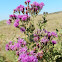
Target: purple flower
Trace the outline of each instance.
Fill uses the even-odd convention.
[[[6,49],[8,52],[9,48],[9,44],[6,44],[5,50]]]
[[[38,62],[38,60],[36,56],[31,55],[29,58],[30,60],[30,62]]]
[[[24,41],[24,39],[19,38],[18,41],[18,43],[24,45],[25,46],[26,45],[26,41]]]
[[[34,3],[33,1],[33,5],[37,6],[35,7],[39,6],[39,3],[35,1]]]
[[[42,9],[44,7],[41,5],[39,5],[40,9]]]
[[[15,9],[16,13],[17,11],[20,12],[18,11],[23,11],[24,7],[25,6],[21,5],[19,6]]]
[[[7,24],[9,24],[10,26],[11,22],[11,19],[9,19],[8,21],[7,19]]]
[[[53,45],[56,44],[56,41],[54,40],[52,40]]]
[[[31,6],[32,7],[34,7],[32,3]],[[32,9],[31,8],[31,10],[32,10]]]
[[[41,30],[39,29],[37,29],[37,34],[40,35],[41,34]]]
[[[23,32],[25,32],[27,30],[23,27],[22,26],[20,30]]]
[[[14,26],[17,27],[18,27],[19,23],[15,22],[14,21]]]
[[[11,49],[16,51],[22,46],[18,43],[14,43],[14,45],[12,45]]]
[[[26,40],[25,42],[24,40],[22,44],[25,46],[26,44]]]
[[[27,51],[27,47],[23,47],[22,49],[21,47],[20,53],[26,53]]]
[[[24,15],[18,15],[18,17],[20,20],[23,16]]]
[[[33,40],[37,42],[38,40],[39,42],[39,37],[34,37]]]
[[[58,33],[52,32],[51,31],[51,35],[57,37],[58,37],[57,34]]]
[[[30,1],[31,0],[27,0],[28,4]]]
[[[19,51],[16,51],[16,55],[20,56],[19,55]]]
[[[37,37],[39,35],[35,34],[32,34],[35,36],[33,37]]]
[[[18,15],[18,18],[22,20],[23,21],[27,21],[28,17],[29,18],[31,17],[29,16],[27,14],[25,15]]]
[[[38,60],[36,56],[31,56],[33,55],[30,56],[26,54],[24,54],[24,53],[20,55],[18,59],[19,61],[24,62],[38,62]]]
[[[17,12],[16,8],[15,10],[14,8],[14,12]]]
[[[9,44],[10,45],[14,42],[10,41]]]
[[[33,50],[29,52],[31,53],[29,54],[34,55],[34,51]]]
[[[18,17],[14,14],[13,13],[13,18],[17,19],[16,18]]]
[[[20,6],[19,5],[16,9],[18,12],[20,10]]]
[[[42,2],[41,1],[40,5],[44,6],[44,3]]]
[[[22,44],[23,41],[24,43],[24,39],[19,38],[18,41],[18,43]]]
[[[18,23],[18,22],[21,20],[17,19],[14,21]]]
[[[12,50],[12,47],[11,49],[12,45],[11,43],[9,46],[9,50]]]
[[[39,29],[38,29],[34,31],[34,34],[39,35],[43,34],[41,33],[43,32]]]
[[[51,33],[50,32],[47,33],[48,35],[49,38],[51,35]]]
[[[18,43],[17,43],[13,44],[18,48],[22,45]]]
[[[41,41],[43,43],[45,43],[49,41],[45,36]]]
[[[25,59],[26,53],[25,55],[24,53],[20,55],[18,59],[18,61],[22,61],[23,62],[24,57]]]
[[[43,8],[44,4],[43,2],[39,3],[35,1],[35,3],[34,1],[32,5],[31,3],[31,10],[34,10],[36,12],[38,9],[39,11]]]
[[[39,8],[35,7],[35,11],[39,10],[37,9]]]
[[[27,19],[27,16],[23,16],[22,19],[24,21],[28,20]]]
[[[16,20],[17,16],[14,14],[13,15],[9,15],[9,16],[12,20],[12,17],[14,19],[15,18]]]
[[[42,30],[46,33],[48,32],[44,29]]]
[[[20,8],[20,11],[23,11],[23,8]]]
[[[37,1],[36,6],[39,6],[39,3]]]
[[[15,45],[12,45],[11,47],[11,51],[12,49],[14,52]]]
[[[10,18],[13,18],[13,15],[9,15]]]
[[[7,24],[10,25],[12,23],[9,21],[7,21]]]
[[[34,2],[35,6],[39,6],[39,3],[38,2]]]
[[[20,5],[20,8],[24,8],[24,6],[22,5]]]
[[[33,3],[36,7],[36,3],[38,2],[34,1]]]

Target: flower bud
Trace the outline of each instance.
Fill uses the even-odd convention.
[[[20,56],[19,55],[19,51],[16,51],[16,55]]]
[[[27,1],[25,1],[26,6],[27,5]]]

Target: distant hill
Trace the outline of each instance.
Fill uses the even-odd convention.
[[[55,14],[62,13],[62,11],[57,11],[59,12],[48,13],[51,14]]]

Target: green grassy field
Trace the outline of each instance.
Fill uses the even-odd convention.
[[[6,20],[2,21],[0,21],[0,58],[2,58],[2,60],[6,60],[3,62],[16,62],[13,60],[16,60],[12,57],[14,57],[13,52],[6,52],[5,49],[5,44],[10,41],[16,41],[16,39],[18,36],[23,37],[25,36],[23,36],[24,34],[20,32],[20,30],[14,27],[13,24],[9,25],[6,24]],[[49,31],[56,31],[57,28],[59,31],[62,29],[62,12],[58,12],[56,13],[48,14],[46,18],[48,20],[46,24],[45,29]],[[36,27],[36,30],[38,28],[36,24],[39,20],[42,20],[42,15],[37,15],[39,16],[35,16],[37,17],[33,20],[35,20],[34,23]],[[61,36],[61,38],[62,38],[62,37]],[[10,55],[10,53],[11,53],[11,54]]]

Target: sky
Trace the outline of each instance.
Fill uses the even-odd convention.
[[[0,21],[3,20],[8,20],[9,19],[9,15],[13,14],[13,9],[14,9],[21,4],[25,6],[24,2],[27,0],[0,0]],[[31,0],[31,3],[35,1],[40,2],[38,3],[43,2],[44,2],[45,5],[41,11],[41,13],[40,14],[44,12],[46,12],[50,13],[55,12],[62,11],[62,0]]]

